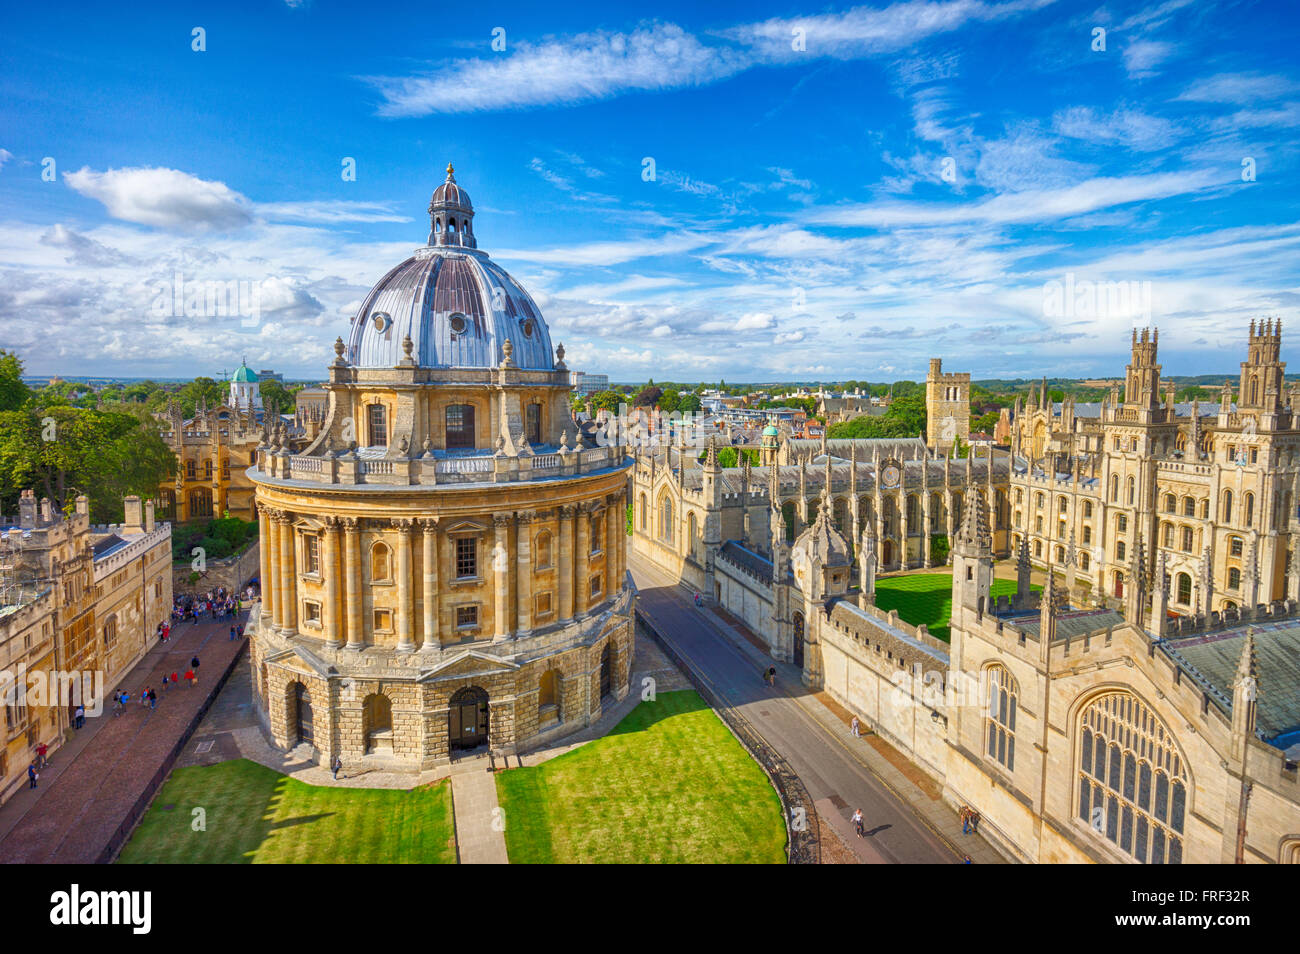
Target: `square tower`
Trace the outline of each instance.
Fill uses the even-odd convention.
[[[949,451],[959,438],[965,444],[969,439],[970,401],[970,373],[943,373],[941,359],[931,359],[926,382],[926,403],[927,421],[926,434],[927,446],[933,450]]]

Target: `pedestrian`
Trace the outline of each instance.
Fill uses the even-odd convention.
[[[78,730],[84,727],[85,713],[84,706],[78,705],[75,711],[75,726]]]
[[[148,704],[148,694],[147,689],[142,689],[140,692],[140,702],[142,707],[147,706]]]
[[[858,717],[856,715],[852,717],[851,724],[851,734],[856,738],[860,738],[860,725]]]
[[[863,815],[860,808],[853,813],[852,822],[858,838],[864,837],[864,826]]]
[[[178,673],[174,671],[171,675],[171,683],[174,685],[179,683],[179,678]]]
[[[338,780],[338,775],[342,768],[342,762],[340,757],[337,754],[332,761],[331,765],[332,775],[334,780]]]
[[[237,626],[237,633],[239,638],[243,638],[244,634],[244,626],[242,623]]]
[[[39,776],[34,762],[28,766],[29,788],[34,789],[38,787],[37,782]]]
[[[196,682],[196,676],[193,670],[191,669],[186,671],[185,677],[189,682],[191,688],[193,688]]]
[[[156,708],[157,694],[151,686],[147,693],[149,700],[150,709],[153,710]]]
[[[237,627],[232,625],[229,629],[229,641],[233,641],[236,639],[237,631]]]
[[[164,694],[167,691],[169,683],[169,679],[168,675],[164,673],[162,677],[162,683],[164,690]]]
[[[963,855],[963,864],[971,864],[972,861],[969,855]]]
[[[770,686],[775,687],[776,671],[775,667],[770,667],[768,671],[768,681]]]
[[[120,717],[123,708],[122,703],[121,694],[115,691],[113,694],[113,711],[115,717]]]
[[[200,665],[200,661],[196,654],[192,659],[190,664],[193,669],[197,671]]]
[[[37,767],[43,769],[48,765],[48,761],[47,757],[48,747],[47,743],[43,741],[36,746],[37,760]]]

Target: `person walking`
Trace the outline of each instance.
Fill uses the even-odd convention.
[[[237,637],[237,626],[233,625],[229,629],[229,641],[234,641]]]
[[[47,743],[43,741],[37,745],[36,750],[37,757],[36,761],[38,769],[43,769],[49,764],[47,759],[48,747]]]
[[[84,706],[78,705],[75,711],[75,728],[79,730],[83,728],[85,719],[85,713]]]
[[[858,717],[856,715],[852,717],[851,724],[851,734],[856,738],[860,738],[860,725]]]
[[[168,688],[169,683],[169,679],[168,675],[164,673],[162,677],[162,684],[164,689],[164,693],[166,693]]]
[[[332,761],[331,764],[332,775],[334,780],[338,780],[339,774],[343,766],[341,759],[337,754]]]
[[[185,677],[188,681],[192,689],[196,682],[196,676],[192,668],[186,672]]]
[[[34,762],[28,766],[29,789],[35,789],[38,787],[37,782],[39,776]]]
[[[864,837],[864,826],[863,815],[860,808],[853,812],[852,821],[856,835],[860,838]]]
[[[116,691],[113,694],[113,712],[115,717],[120,717],[123,708],[121,694]]]
[[[767,674],[768,678],[768,682],[771,687],[775,688],[776,671],[775,667],[770,667]]]
[[[150,709],[152,710],[156,709],[157,694],[151,686],[147,691]]]
[[[174,671],[171,675],[171,683],[174,685],[179,683],[179,677],[178,673]]]

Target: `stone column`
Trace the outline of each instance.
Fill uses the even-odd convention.
[[[423,532],[422,562],[423,578],[423,588],[422,592],[423,610],[422,652],[435,652],[441,648],[438,633],[438,565],[437,520],[427,519],[420,522]]]
[[[494,578],[494,601],[495,641],[504,640],[511,635],[511,616],[508,599],[509,591],[509,571],[510,565],[508,543],[508,533],[511,515],[505,513],[493,514],[495,538],[491,564]]]
[[[362,601],[359,526],[358,518],[345,518],[344,523],[346,546],[346,575],[345,579],[347,612],[347,649],[357,651],[363,648],[365,641],[363,625],[363,606]]]
[[[577,530],[574,560],[575,574],[574,582],[575,604],[574,616],[579,619],[587,612],[589,597],[590,537],[591,508],[585,503],[579,506],[576,516]]]
[[[281,591],[283,596],[282,607],[283,635],[290,638],[296,635],[297,609],[296,582],[297,572],[295,552],[294,532],[291,514],[281,513],[280,518],[279,542]]]
[[[620,562],[621,549],[619,545],[625,533],[625,509],[620,495],[616,495],[611,498],[606,517],[606,594],[611,596],[616,594],[621,587],[622,577]]]
[[[531,545],[531,523],[535,513],[523,510],[516,515],[517,535],[517,577],[516,581],[517,599],[517,636],[527,636],[532,627],[532,568]]]
[[[931,495],[928,488],[924,488],[921,506],[922,533],[921,548],[922,564],[924,568],[928,569],[932,567],[930,538],[932,533],[931,524]]]
[[[574,571],[574,523],[573,519],[576,509],[572,503],[560,506],[558,561],[559,619],[566,620],[572,618],[574,610],[573,583]]]
[[[899,501],[901,547],[900,558],[902,570],[908,570],[909,531],[908,518],[908,498],[905,490],[900,492]]]
[[[341,645],[339,611],[339,573],[338,542],[340,523],[339,518],[333,516],[325,517],[324,549],[325,597],[322,618],[326,647],[337,650]]]
[[[269,511],[264,508],[259,508],[259,545],[261,602],[260,625],[264,627],[271,627],[275,625],[274,592],[276,588],[276,580],[274,572],[275,549],[277,545],[274,535],[274,522]]]
[[[393,524],[398,536],[397,559],[397,591],[398,595],[397,630],[398,641],[396,649],[400,652],[413,652],[415,647],[412,637],[413,621],[412,565],[411,540],[410,530],[412,523],[411,519],[400,518],[394,520]]]

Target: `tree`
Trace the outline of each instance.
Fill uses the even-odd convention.
[[[914,392],[901,397],[896,397],[884,414],[877,416],[864,415],[832,426],[827,433],[830,439],[860,438],[886,438],[919,437],[923,435],[926,425],[925,401],[922,393]]]
[[[633,407],[653,407],[657,405],[661,398],[663,393],[661,389],[651,383],[647,385],[638,392],[633,400]]]
[[[595,393],[589,400],[589,406],[595,410],[603,410],[613,413],[617,413],[624,399],[622,394],[612,390],[606,390]]]
[[[688,413],[695,414],[700,412],[701,408],[701,401],[699,396],[694,393],[681,395],[678,406],[678,411],[684,415]]]
[[[663,412],[670,414],[680,409],[681,400],[681,396],[677,390],[672,388],[668,388],[662,392],[658,405]]]
[[[258,384],[264,407],[275,407],[282,412],[288,412],[295,407],[295,396],[300,387],[286,387],[274,379],[267,378]]]
[[[0,411],[11,411],[19,409],[31,396],[31,390],[21,379],[23,364],[16,354],[6,351],[0,351]]]

